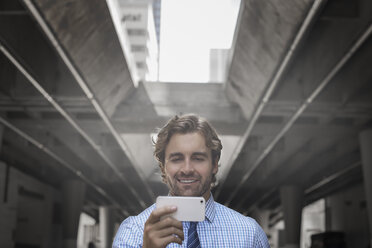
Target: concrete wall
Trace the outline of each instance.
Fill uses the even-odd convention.
[[[5,163],[0,162],[0,194],[1,198],[0,205],[0,247],[12,247],[16,244],[32,245],[36,247],[61,247],[61,225],[58,216],[60,216],[60,208],[58,204],[60,196],[60,193],[55,189],[38,181],[11,167],[9,169],[7,180],[5,180],[7,167]]]
[[[321,233],[325,231],[325,199],[321,199],[317,201],[304,207],[302,211],[301,236],[301,240],[300,247],[303,248],[309,248],[311,245],[311,235],[318,233]]]
[[[97,244],[99,240],[97,240],[99,237],[99,227],[96,223],[95,219],[88,215],[84,213],[81,213],[79,222],[79,226],[77,240],[77,248],[84,248],[88,247],[89,242],[92,242]]]
[[[361,183],[356,186],[349,188],[344,191],[336,193],[326,198],[326,231],[341,231],[345,233],[345,240],[348,248],[357,247],[367,247],[369,240],[369,231],[368,220],[365,196],[363,185]]]

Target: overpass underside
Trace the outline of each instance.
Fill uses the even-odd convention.
[[[167,187],[161,182],[160,171],[152,155],[151,137],[171,117],[177,114],[196,113],[208,119],[220,135],[224,146],[218,174],[218,184],[213,190],[214,199],[246,215],[254,216],[264,228],[273,247],[300,246],[301,213],[304,208],[318,204],[316,209],[301,216],[304,223],[314,221],[322,227],[308,225],[303,239],[314,233],[332,231],[343,232],[347,247],[366,247],[371,244],[372,214],[372,2],[368,0],[348,1],[323,1],[311,0],[284,2],[252,0],[242,2],[230,57],[229,69],[225,83],[204,83],[138,82],[125,55],[106,1],[96,0],[64,1],[34,0],[15,1],[5,0],[0,5],[0,247],[62,247],[76,244],[79,214],[83,212],[100,222],[86,232],[95,233],[89,239],[108,248],[116,225],[129,215],[136,215],[153,203],[156,196],[168,194]]]

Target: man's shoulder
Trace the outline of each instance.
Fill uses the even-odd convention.
[[[147,220],[151,213],[155,208],[155,204],[153,204],[147,208],[140,213],[136,216],[133,216],[133,218],[136,218],[140,220],[145,219],[145,221]]]
[[[121,224],[118,230],[114,239],[113,246],[111,246],[115,248],[120,247],[138,247],[142,245],[143,235],[143,231],[145,223],[148,218],[155,207],[154,204],[143,211],[139,214],[135,216],[131,216],[125,219]]]
[[[245,226],[253,228],[257,226],[258,224],[254,219],[248,216],[245,216],[238,212],[234,210],[219,203],[215,202],[216,214],[217,219],[220,221],[227,222],[225,221],[230,222],[238,223]]]
[[[263,247],[270,248],[267,238],[263,230],[257,222],[253,218],[243,215],[238,212],[223,205],[215,202],[216,216],[216,223],[221,229],[230,235],[231,233],[235,234],[234,238],[240,245],[234,245],[235,248],[237,246],[242,247],[241,242],[245,243],[248,239],[249,247]]]
[[[149,217],[151,213],[155,208],[155,204],[153,204],[146,209],[142,211],[142,212],[135,216],[131,216],[125,219],[122,223],[122,225],[134,225],[138,227],[141,227],[142,230],[145,223]]]

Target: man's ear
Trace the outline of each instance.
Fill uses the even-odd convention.
[[[163,165],[164,166],[160,166],[161,174],[162,179],[163,183],[167,184],[167,180],[165,172],[165,166]]]
[[[217,174],[218,170],[218,165],[219,159],[216,159],[214,164],[213,165],[212,173],[215,174]]]

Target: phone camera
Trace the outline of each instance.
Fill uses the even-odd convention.
[[[203,200],[200,200],[200,203],[203,203]]]

